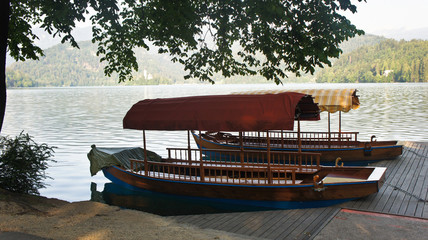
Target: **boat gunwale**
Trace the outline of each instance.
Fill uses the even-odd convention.
[[[332,148],[304,148],[303,146],[305,145],[302,145],[302,150],[304,152],[312,152],[339,151],[348,151],[361,150],[365,150],[365,148],[363,147],[354,147]],[[239,148],[241,147],[237,144],[219,143],[220,142],[211,141],[203,137],[201,139],[198,134],[193,133],[193,136],[198,138],[198,140],[201,140],[218,146],[225,147],[235,148]],[[371,146],[371,149],[378,149],[397,148],[401,148],[404,146],[400,145],[399,145],[395,144],[397,145],[375,146]],[[299,147],[293,148],[284,148],[270,147],[271,151],[297,151]],[[253,147],[249,145],[244,145],[244,148],[250,150],[264,150],[267,148],[265,147],[259,146],[261,147]],[[199,146],[200,146],[199,142],[195,143]],[[207,150],[207,148],[201,147],[205,150]],[[365,142],[361,142],[359,143],[363,143]],[[386,141],[389,142],[391,141]]]
[[[177,180],[169,179],[165,179],[156,177],[148,176],[131,171],[122,167],[116,166],[110,166],[115,168],[124,173],[132,175],[136,177],[151,180],[165,182],[179,183],[186,184],[209,185],[215,186],[234,187],[241,187],[264,188],[299,188],[313,187],[314,185],[313,183],[303,184],[299,183],[293,184],[245,184],[239,183],[235,184],[227,183],[228,184],[222,183],[209,182],[189,181]],[[325,183],[324,186],[337,186],[348,185],[371,184],[377,184],[381,180],[383,175],[381,175],[379,179],[372,179],[368,180],[360,179],[360,181],[352,182],[345,182]],[[373,168],[373,172],[379,167],[363,167],[366,168]],[[385,174],[386,168],[382,168]],[[348,167],[349,169],[354,167]]]
[[[208,200],[212,201],[221,202],[228,204],[230,203],[237,204],[244,204],[250,206],[262,207],[266,207],[274,209],[289,209],[302,208],[325,207],[330,206],[335,204],[339,204],[351,200],[357,199],[360,197],[355,197],[339,199],[313,200],[302,201],[298,200],[283,200],[279,201],[275,200],[265,200],[243,199],[230,198],[212,197],[199,196],[187,195],[179,195],[179,194],[160,192],[163,194],[167,194],[175,196],[179,196],[192,199]],[[135,191],[143,191],[154,192],[159,193],[155,191],[138,187],[121,180],[109,172],[103,170],[104,175],[110,180],[114,183],[127,188],[131,189]],[[109,175],[119,181],[119,183],[106,176]]]

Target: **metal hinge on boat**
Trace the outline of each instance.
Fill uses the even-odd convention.
[[[372,143],[377,141],[375,140],[376,136],[374,135],[371,136],[371,137],[371,141],[372,142],[368,143],[369,142],[365,143],[364,148],[364,156],[371,156],[372,150]]]
[[[315,175],[313,178],[314,186],[314,191],[319,192],[324,191],[325,189],[324,184],[322,180],[320,182],[319,179],[319,175]]]
[[[371,143],[366,142],[364,146],[364,156],[371,156],[372,150]]]

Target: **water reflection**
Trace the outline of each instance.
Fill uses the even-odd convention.
[[[104,184],[104,188],[101,192],[97,190],[97,183],[91,183],[91,201],[103,202],[112,205],[130,209],[138,210],[164,216],[197,214],[218,213],[253,211],[262,211],[271,210],[273,209],[266,208],[233,204],[229,203],[225,204],[220,202],[206,200],[206,199],[195,198],[180,196],[159,193],[148,191],[133,191],[122,187],[113,183],[108,183]]]

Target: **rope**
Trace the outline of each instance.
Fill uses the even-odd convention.
[[[390,184],[386,182],[384,183],[389,186],[394,188],[394,190],[397,190],[402,192],[406,194],[411,196],[412,197],[416,198],[417,200],[425,203],[428,202],[428,200],[424,199],[409,192],[396,186]]]
[[[422,158],[425,158],[428,157],[417,152],[416,151],[409,148],[406,148],[406,150]]]

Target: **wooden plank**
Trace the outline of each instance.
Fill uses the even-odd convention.
[[[325,225],[335,216],[337,212],[339,212],[341,208],[334,206],[330,207],[328,207],[324,208],[324,211],[320,213],[318,217],[314,220],[316,221],[311,222],[309,226],[308,225],[305,231],[306,235],[309,237],[315,236],[318,231],[318,229]]]
[[[414,178],[414,172],[416,171],[416,167],[418,164],[418,158],[416,154],[413,154],[409,160],[410,164],[407,166],[408,170],[403,176],[403,181],[401,185],[400,186],[400,192],[405,195],[404,196],[401,202],[394,202],[395,209],[394,207],[392,213],[399,214],[403,214],[407,210],[408,206],[411,201],[413,197],[411,194],[410,185],[411,180]]]
[[[394,206],[394,202],[400,201],[400,196],[396,193],[392,193],[399,190],[394,190],[394,187],[390,185],[390,179],[394,179],[397,184],[402,183],[405,189],[417,197],[420,194],[413,194],[411,191],[413,185],[413,189],[420,189],[424,187],[415,187],[423,184],[424,180],[416,177],[420,173],[424,174],[423,178],[425,178],[426,170],[423,166],[422,168],[420,162],[411,158],[416,156],[426,156],[425,151],[427,147],[423,147],[423,152],[417,151],[413,151],[410,149],[420,149],[421,145],[409,142],[403,144],[406,146],[402,156],[398,159],[390,161],[384,161],[374,165],[379,166],[388,166],[387,175],[387,181],[377,194],[370,195],[369,197],[362,199],[353,201],[343,204],[343,206],[357,209],[375,211],[389,213]],[[415,208],[416,204],[413,198],[408,195],[403,198],[399,210],[401,214],[412,215],[410,209]],[[396,176],[400,171],[404,172],[404,178],[402,182],[398,181]],[[422,208],[424,204],[417,202],[417,205],[423,205],[418,208]],[[409,209],[408,213],[403,212],[404,209]],[[416,210],[413,216],[417,216]]]
[[[248,218],[248,216],[245,212],[242,212],[238,213],[230,214],[231,216],[224,222],[218,226],[217,227],[216,229],[229,232],[234,232],[233,229],[240,224],[241,220],[247,216]]]
[[[248,221],[240,221],[239,228],[235,229],[233,232],[238,234],[242,234],[249,235],[260,227],[259,222],[260,224],[260,216],[256,216],[249,217]]]
[[[375,201],[371,205],[371,210],[377,212],[383,212],[385,213],[384,209],[385,209],[391,198],[391,196],[394,191],[394,187],[385,184],[383,187],[384,189],[383,194]]]
[[[308,239],[312,236],[312,232],[315,231],[313,227],[320,225],[320,222],[330,217],[326,215],[330,213],[330,208],[317,208],[308,216],[306,215],[301,218],[302,222],[301,221],[294,230],[293,230],[290,235],[287,230],[274,238],[277,239],[286,239],[290,236],[293,236],[293,239]]]
[[[267,238],[269,239],[268,235],[281,231],[286,228],[293,222],[293,218],[300,215],[305,214],[306,210],[304,209],[297,209],[293,210],[289,210],[281,212],[280,215],[279,215],[272,219],[271,224],[268,224],[259,229],[255,232],[254,232],[252,236],[255,237]]]
[[[384,206],[388,200],[391,192],[393,188],[387,184],[384,184],[381,188],[377,194],[375,194],[375,197],[366,208],[368,210],[376,211],[380,211],[381,210],[376,210],[377,205],[384,207]]]
[[[298,213],[299,214],[295,214],[289,218],[289,219],[286,223],[279,227],[277,227],[270,231],[269,234],[268,234],[263,237],[270,239],[276,239],[276,237],[284,231],[290,231],[294,230],[296,226],[294,225],[298,222],[300,222],[299,218],[300,219],[305,216],[308,216],[308,211],[309,213],[310,209],[300,209]]]
[[[287,236],[291,239],[298,239],[297,232],[301,233],[299,226],[305,227],[306,220],[310,219],[311,222],[312,220],[312,216],[316,214],[317,208],[309,208],[305,214],[302,214],[295,219],[291,225],[287,228],[279,232],[275,232],[271,234],[270,235],[270,239],[280,239],[280,236]]]
[[[230,218],[232,218],[233,215],[226,213],[222,213],[224,214],[210,214],[210,217],[208,218],[204,222],[199,224],[200,227],[203,228],[210,228],[215,229],[215,226],[222,222]]]
[[[404,201],[407,201],[406,206],[407,204],[406,208],[402,207],[399,212],[398,214],[403,216],[416,217],[416,210],[419,200],[419,199],[409,195],[407,195]]]
[[[305,210],[304,214],[300,214],[299,216],[295,216],[296,218],[289,223],[287,228],[279,229],[280,231],[272,238],[270,239],[280,239],[280,236],[289,236],[286,238],[293,239],[298,239],[298,235],[301,233],[300,228],[297,228],[300,226],[305,228],[306,227],[304,221],[309,218],[317,214],[316,213],[319,208],[316,208],[312,209],[305,209]]]
[[[383,192],[379,192],[377,198],[373,200],[373,202],[366,208],[367,210],[378,211],[383,209],[390,197],[392,192],[398,190],[394,190],[394,186],[393,188],[388,182],[383,186],[382,191]],[[378,208],[381,207],[381,209]]]
[[[421,199],[425,199],[425,201],[418,201],[416,205],[415,213],[415,217],[426,218],[428,218],[428,216],[424,215],[424,210],[425,208],[428,209],[427,195],[425,192],[425,195],[419,195],[423,198]],[[428,188],[428,186],[425,187]]]
[[[281,221],[285,222],[291,215],[295,214],[300,210],[282,210],[280,211],[276,211],[269,215],[265,220],[265,224],[264,224],[258,227],[260,228],[255,229],[255,231],[251,232],[251,236],[255,236],[258,237],[271,228],[279,222]]]
[[[214,219],[214,221],[217,221],[217,223],[213,222],[209,223],[209,226],[203,226],[209,228],[207,227],[211,226],[210,228],[222,230],[223,230],[225,226],[227,230],[228,228],[228,231],[233,232],[237,232],[230,227],[235,226],[241,227],[246,225],[250,227],[251,227],[251,224],[249,224],[254,216],[257,216],[258,212],[242,212],[242,214],[224,214],[226,217]],[[225,225],[223,225],[224,222],[228,222],[232,225],[231,226]]]
[[[406,196],[406,194],[404,192],[400,191],[397,190],[397,193],[395,198],[393,202],[391,207],[388,212],[390,214],[394,214],[398,215],[399,210]]]
[[[400,159],[396,159],[394,160],[388,160],[382,161],[382,163],[378,165],[379,164],[375,164],[375,166],[387,166],[387,170],[385,176],[386,180],[386,184],[384,184],[381,188],[378,193],[370,195],[368,197],[352,201],[344,204],[344,206],[348,208],[361,209],[372,209],[375,207],[379,200],[381,200],[385,203],[387,202],[390,196],[390,190],[392,189],[388,189],[389,179],[394,170],[397,163]],[[382,208],[384,205],[386,204],[382,204]],[[362,204],[367,203],[364,205]]]
[[[218,214],[208,214],[198,215],[198,217],[190,219],[189,223],[196,225],[199,227],[204,228],[211,228],[211,225],[209,225],[213,222],[215,222],[222,218],[230,216],[224,213],[220,213]]]
[[[193,215],[187,215],[171,216],[167,218],[171,218],[179,222],[193,223],[192,222],[193,219],[201,218],[199,217],[206,215],[204,214],[197,214]]]
[[[290,210],[280,210],[278,211],[271,211],[267,213],[269,214],[265,214],[263,219],[256,223],[258,223],[256,228],[254,228],[254,231],[250,232],[249,233],[250,236],[256,235],[260,232],[265,230],[268,226],[274,225],[279,220],[276,218],[275,217],[279,215],[283,215],[283,216],[287,215]]]
[[[260,229],[253,234],[254,237],[267,238],[270,233],[279,229],[277,228],[282,228],[286,229],[287,228],[292,224],[294,218],[297,218],[294,216],[298,216],[304,214],[306,211],[303,209],[297,209],[293,210],[289,210],[282,212],[276,216],[273,220],[276,223],[267,226],[262,229]]]
[[[361,204],[359,203],[360,199],[356,199],[358,200],[354,200],[352,201],[346,202],[338,206],[344,207],[351,208],[356,208],[356,204],[357,205]]]
[[[375,197],[371,198],[370,204],[367,205],[363,208],[368,209],[374,209],[379,201],[383,202],[387,201],[389,197],[389,193],[388,184],[384,184],[381,188],[378,193],[370,195]],[[388,180],[390,176],[394,173],[394,169],[397,167],[399,160],[400,162],[403,156],[401,156],[393,160],[386,160],[375,163],[374,166],[385,167],[387,168],[385,175],[386,182],[388,183]],[[358,201],[359,205],[357,207],[356,203],[353,207],[356,208],[361,207],[361,202],[364,202],[362,201]]]
[[[391,184],[391,179],[394,179],[397,173],[400,169],[400,167],[406,160],[406,156],[409,154],[407,150],[406,152],[406,147],[404,147],[404,151],[402,155],[398,158],[388,162],[390,163],[386,166],[388,167],[386,174],[386,182],[382,188],[381,189],[382,191],[381,196],[368,207],[369,208],[375,211],[380,212],[385,212],[386,207],[391,199],[391,194],[393,193],[394,189]]]
[[[408,196],[410,197],[409,202],[406,209],[402,211],[398,213],[401,214],[408,216],[416,216],[416,208],[418,203],[421,198],[420,194],[421,190],[420,188],[422,185],[417,183],[420,181],[419,175],[420,177],[421,173],[424,163],[423,158],[419,157],[416,157],[415,160],[417,163],[414,170],[413,169],[413,174],[411,174],[411,178],[409,182],[407,187],[407,191],[413,196]]]
[[[427,189],[428,187],[423,187],[426,178],[427,166],[428,162],[419,158],[422,156],[426,156],[426,147],[419,144],[405,142],[405,151],[397,165],[401,165],[403,165],[403,161],[405,161],[406,167],[411,169],[406,173],[404,175],[404,179],[402,182],[402,189],[409,192],[403,196],[398,212],[400,214],[410,216],[422,217],[422,211],[425,203],[416,200],[415,196],[421,198],[425,198],[419,192]],[[394,212],[394,207],[397,209],[396,203],[399,202],[402,195],[397,193],[393,186],[389,186],[390,182],[388,177],[387,182],[370,205],[367,208],[367,210],[376,211],[380,211],[385,210],[382,212],[389,213]],[[389,166],[387,173],[398,173],[400,169],[399,168],[393,169],[393,166]],[[397,179],[394,174],[389,174],[390,177]],[[401,182],[397,181],[395,182],[399,184]],[[389,208],[385,206],[389,204]],[[412,149],[418,150],[416,152]],[[412,165],[408,164],[412,162]],[[401,166],[401,170],[403,170],[402,166]]]
[[[202,226],[200,225],[212,219],[213,215],[216,215],[214,214],[201,214],[199,215],[195,215],[185,221],[188,223],[191,224],[198,226]]]
[[[224,231],[233,232],[234,232],[233,229],[237,226],[239,226],[243,218],[248,218],[249,216],[245,212],[241,212],[241,213],[231,215],[230,217],[226,219],[218,225],[217,226],[215,229]]]
[[[288,229],[300,216],[305,214],[307,210],[305,209],[299,209],[297,210],[293,210],[290,214],[286,216],[282,216],[282,218],[278,219],[277,223],[274,224],[266,229],[266,231],[262,234],[257,237],[259,237],[269,239],[273,239],[271,236],[279,231],[283,231],[284,229]]]
[[[282,214],[282,211],[269,211],[264,212],[260,212],[255,214],[253,214],[250,216],[248,221],[242,222],[241,220],[240,228],[235,231],[234,232],[234,233],[241,234],[249,235],[249,236],[263,225],[264,225],[264,219],[270,214]]]
[[[400,187],[400,183],[403,176],[406,171],[406,168],[409,163],[408,158],[410,154],[410,151],[405,151],[402,158],[400,160],[402,161],[397,162],[398,165],[393,170],[387,180],[387,183],[394,188],[395,187]],[[381,211],[385,213],[391,213],[391,209],[393,208],[395,200],[399,194],[397,193],[398,191],[394,189],[392,189],[392,191],[388,200],[384,207]]]
[[[403,155],[395,160],[378,162],[375,166],[386,166],[388,169],[386,175],[386,184],[382,187],[378,193],[362,199],[345,203],[344,206],[358,209],[390,213],[398,210],[399,214],[410,216],[417,216],[422,217],[422,210],[425,206],[425,202],[415,201],[415,196],[423,196],[419,198],[426,199],[426,194],[418,194],[419,192],[428,189],[428,187],[424,186],[426,180],[427,166],[428,161],[425,160],[427,155],[426,150],[427,150],[426,145],[423,145],[411,142],[405,142]],[[394,190],[394,186],[400,187],[409,192],[409,194],[397,194],[398,190]],[[400,202],[399,206],[395,205]],[[416,210],[416,206],[418,206],[418,210]],[[401,179],[397,176],[402,176]]]
[[[409,163],[412,163],[408,160],[412,157],[413,153],[410,151],[405,151],[402,158],[398,159],[401,161],[397,161],[394,169],[388,177],[389,183],[394,186],[399,184],[402,176],[403,177],[404,177],[404,173],[407,171],[407,167]]]
[[[324,219],[317,224],[319,225],[314,226],[314,230],[312,230],[312,235],[310,239],[313,239],[313,237],[317,236],[320,231],[339,213],[342,208],[336,207],[329,207],[329,210]]]
[[[359,204],[360,202],[358,209],[362,209],[366,210],[369,209],[370,205],[374,202],[376,202],[379,198],[381,196],[377,194],[379,193],[374,193],[364,198],[360,199]]]
[[[423,218],[428,219],[428,206],[426,203],[425,206],[423,210],[422,217]]]
[[[422,155],[425,156],[423,169],[421,171],[421,175],[417,178],[419,179],[418,183],[422,182],[421,187],[421,191],[419,195],[423,200],[424,198],[425,202],[420,201],[417,205],[416,216],[424,218],[428,218],[428,201],[427,203],[428,197],[428,148],[428,144],[424,144],[424,149]]]
[[[394,190],[394,188],[390,186],[391,179],[393,179],[397,172],[398,172],[403,161],[406,161],[406,155],[409,153],[406,151],[406,147],[404,147],[404,150],[402,155],[396,159],[394,160],[382,161],[380,165],[386,166],[387,167],[386,176],[385,175],[386,182],[382,187],[378,193],[375,195],[379,195],[368,207],[367,205],[367,209],[371,209],[378,212],[383,212],[386,206],[390,200],[392,191]],[[355,207],[358,209],[357,205]],[[377,164],[373,164],[376,165],[377,167]]]
[[[268,235],[270,239],[284,239],[283,237],[279,237],[286,235],[288,238],[293,239],[298,239],[297,232],[301,233],[299,231],[295,232],[296,228],[300,226],[303,227],[305,219],[307,218],[311,218],[314,214],[315,209],[305,209],[305,211],[303,214],[295,215],[295,219],[291,221],[287,224],[287,227],[281,227],[276,229],[276,231],[272,232]]]
[[[399,214],[399,213],[403,208],[406,209],[408,201],[410,200],[408,192],[408,188],[409,186],[408,181],[410,181],[413,176],[413,172],[414,170],[413,166],[415,165],[417,155],[416,155],[414,151],[413,150],[407,159],[408,163],[407,165],[406,163],[406,167],[403,172],[400,176],[399,181],[396,185],[398,189],[399,193],[397,195],[396,199],[395,199],[389,212],[393,214]],[[413,143],[411,146],[413,149],[417,149],[418,145]]]
[[[381,211],[382,213],[386,213],[389,214],[394,202],[397,197],[397,195],[400,193],[395,188],[391,186],[392,191],[390,192],[388,201],[386,203],[383,207]]]
[[[344,206],[357,209],[374,210],[377,206],[377,208],[382,207],[376,210],[381,212],[387,203],[391,196],[390,194],[393,188],[388,187],[390,183],[391,179],[396,178],[395,175],[400,171],[404,171],[400,167],[403,163],[404,160],[407,164],[406,157],[409,153],[406,151],[404,151],[402,156],[394,160],[387,160],[379,162],[373,165],[379,166],[383,166],[387,167],[386,178],[386,184],[380,189],[378,193],[369,196],[365,198],[350,202]]]
[[[228,231],[235,233],[236,233],[240,230],[247,224],[250,222],[251,222],[252,216],[251,214],[245,213],[242,216],[241,214],[241,219],[238,221],[236,223],[233,228],[232,228]],[[248,227],[245,228],[248,229]]]

